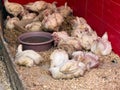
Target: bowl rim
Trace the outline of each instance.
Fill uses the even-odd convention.
[[[38,34],[38,35],[42,33],[50,35],[52,37],[51,33],[48,32],[40,31],[39,32],[26,32],[26,33],[21,34],[20,36],[18,36],[18,40],[21,44],[25,44],[25,45],[43,45],[43,44],[47,44],[53,41],[54,41],[53,38],[51,38],[50,40],[41,43],[28,43],[28,42],[24,42],[23,40],[21,40],[21,38],[26,35],[30,35],[30,34],[33,34],[34,37],[34,34]],[[33,33],[35,33],[33,34]]]

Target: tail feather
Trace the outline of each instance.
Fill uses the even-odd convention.
[[[19,53],[23,51],[22,48],[23,50],[23,48],[21,44],[19,46],[18,44],[17,53]]]

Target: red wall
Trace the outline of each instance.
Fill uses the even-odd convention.
[[[86,19],[93,29],[97,31],[98,35],[100,35],[100,36],[106,31],[108,32],[109,38],[109,39],[112,43],[113,50],[120,55],[120,39],[119,41],[120,37],[120,0],[45,0],[46,1],[50,2],[57,1],[59,6],[60,5],[64,4],[67,1],[68,3],[74,11],[74,15],[81,16],[85,18],[86,18]],[[35,0],[10,0],[8,1],[18,2],[22,4],[25,4],[31,1],[37,1]]]
[[[8,1],[16,2],[22,4],[27,4],[27,3],[36,1],[38,0],[10,0]],[[60,6],[58,5],[62,5],[67,1],[65,0],[42,0],[45,1],[52,3],[53,1],[57,1],[59,3],[56,5]]]
[[[100,36],[106,31],[108,32],[109,38],[109,39],[112,43],[113,50],[120,55],[120,39],[119,41],[120,37],[120,0],[73,0],[75,1],[71,0],[67,0],[72,2],[69,2],[69,4],[74,10],[75,11],[74,14],[77,15],[81,16],[87,19],[88,22],[94,30],[96,30]]]

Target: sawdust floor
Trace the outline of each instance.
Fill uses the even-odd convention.
[[[22,80],[24,84],[24,87],[28,90],[120,90],[120,60],[119,56],[118,56],[112,52],[111,54],[106,56],[100,57],[100,64],[98,68],[91,69],[90,71],[87,71],[83,77],[81,77],[70,79],[64,80],[66,79],[61,79],[57,80],[53,79],[49,71],[50,60],[48,59],[50,55],[50,51],[51,53],[52,51],[53,50],[42,53],[39,53],[44,57],[45,61],[46,62],[41,63],[39,66],[35,66],[31,68],[23,67],[25,66],[20,66],[16,65],[16,68],[18,72],[20,77]]]
[[[5,65],[2,59],[4,58],[1,58],[3,56],[0,56],[0,86],[0,90],[12,90],[10,86],[10,84],[9,80],[7,76],[7,73]]]

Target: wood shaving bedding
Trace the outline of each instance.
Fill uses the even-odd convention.
[[[51,50],[45,52],[41,52],[39,53],[43,56],[45,56],[45,62],[40,64],[39,66],[35,66],[30,68],[25,67],[16,65],[16,67],[20,77],[23,81],[26,89],[29,90],[99,90],[119,90],[120,88],[120,60],[119,56],[118,56],[113,52],[109,55],[100,57],[100,64],[98,68],[91,69],[90,71],[86,72],[84,76],[82,77],[70,79],[61,79],[57,80],[53,78],[52,77],[49,71],[50,60],[49,59],[50,53],[53,51]],[[115,59],[115,63],[114,61]]]

